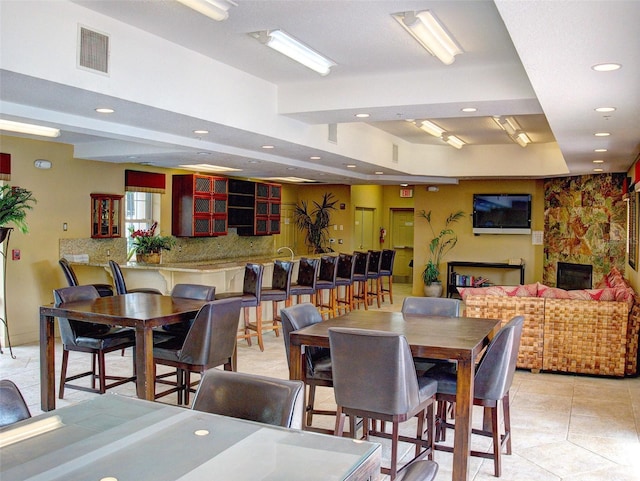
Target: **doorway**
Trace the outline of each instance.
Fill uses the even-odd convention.
[[[354,233],[355,249],[359,251],[366,251],[374,249],[374,241],[375,237],[374,228],[375,208],[355,207],[355,218]]]
[[[413,268],[411,267],[413,258],[414,226],[414,210],[403,208],[401,209],[390,209],[391,230],[389,234],[389,246],[396,251],[393,269],[393,278],[394,282],[405,283],[413,283]]]

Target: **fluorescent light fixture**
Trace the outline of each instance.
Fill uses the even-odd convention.
[[[419,12],[405,12],[392,15],[404,29],[414,37],[429,53],[437,58],[446,65],[452,64],[455,60],[455,55],[464,53],[452,37],[448,34],[442,25],[430,11],[427,10]]]
[[[199,171],[220,172],[235,172],[242,171],[242,169],[231,168],[227,167],[219,166],[208,164],[186,164],[184,165],[180,165],[180,167],[186,169]]]
[[[182,4],[216,21],[222,21],[227,19],[229,15],[228,11],[231,6],[237,6],[237,3],[231,0],[177,0]]]
[[[525,132],[521,131],[518,131],[514,137],[514,140],[522,147],[526,147],[531,141]]]
[[[515,136],[517,131],[521,130],[519,125],[513,117],[498,116],[500,117],[493,117],[494,120],[501,129],[505,131],[511,136]]]
[[[465,144],[466,143],[454,135],[449,135],[445,134],[442,138],[448,144],[452,146],[457,149],[461,149]]]
[[[269,178],[265,178],[264,180],[277,181],[295,183],[313,183],[316,181],[312,180],[303,178],[293,177],[273,177]]]
[[[433,123],[427,120],[421,122],[420,128],[431,135],[436,137],[441,138],[445,131],[445,130]]]
[[[37,135],[47,137],[59,137],[61,133],[59,129],[36,125],[0,119],[0,130],[1,130],[19,133]]]
[[[336,63],[320,54],[280,29],[279,30],[265,31],[251,33],[252,36],[268,46],[284,55],[324,76],[330,73],[330,68],[336,65]]]
[[[111,108],[103,107],[99,108],[94,109],[97,113],[110,114],[115,112],[115,110]]]
[[[592,67],[593,70],[600,72],[605,72],[614,71],[619,69],[623,66],[622,65],[617,63],[604,63],[600,64],[597,64],[593,66]]]

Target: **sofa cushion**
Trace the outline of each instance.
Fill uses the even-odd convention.
[[[525,284],[527,285],[507,286],[496,286],[473,288],[458,287],[458,291],[464,301],[469,295],[487,295],[515,297],[537,297],[537,284]]]
[[[586,300],[603,301],[618,301],[624,295],[617,289],[611,288],[591,289],[567,290],[551,287],[538,283],[538,297],[554,299]]]

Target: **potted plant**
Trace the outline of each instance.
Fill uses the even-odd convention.
[[[316,253],[332,252],[331,248],[326,246],[329,238],[330,216],[330,211],[336,210],[335,204],[338,202],[331,193],[325,193],[321,203],[313,202],[314,206],[311,210],[306,201],[302,201],[302,205],[296,205],[294,213],[295,223],[299,230],[305,232],[305,243],[311,252]]]
[[[3,242],[11,228],[6,225],[12,223],[23,233],[28,233],[28,226],[26,222],[27,211],[32,209],[34,204],[37,202],[31,191],[18,187],[13,187],[9,185],[4,185],[0,187],[0,242]]]
[[[157,227],[157,222],[154,222],[151,228],[135,230],[130,227],[131,238],[133,239],[131,252],[129,254],[130,259],[135,251],[137,262],[156,264],[160,263],[161,254],[162,250],[170,250],[174,246],[176,241],[174,237],[170,236],[159,236],[154,235]]]
[[[447,218],[443,227],[438,233],[432,223],[431,216],[432,212],[423,210],[417,214],[421,217],[425,218],[431,232],[431,239],[429,243],[429,258],[423,271],[422,275],[425,286],[425,296],[438,297],[442,294],[442,285],[440,277],[439,265],[448,252],[456,246],[458,239],[456,234],[450,227],[451,224],[456,222],[465,216],[463,211],[452,212]]]

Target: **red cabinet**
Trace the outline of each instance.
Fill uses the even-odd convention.
[[[122,203],[123,195],[103,194],[90,194],[91,200],[91,238],[114,238],[121,237],[122,233]]]
[[[200,237],[227,235],[227,229],[228,178],[194,174],[186,174],[184,175],[174,175],[172,181],[172,235],[182,237]]]

